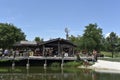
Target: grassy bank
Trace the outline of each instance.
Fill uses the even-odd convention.
[[[79,61],[71,61],[73,62],[68,62],[64,63],[64,67],[70,67],[68,68],[73,67],[77,67],[84,64],[83,63],[82,61],[77,62]],[[59,63],[55,63],[57,62],[53,63],[52,62],[51,67],[60,67],[61,64]]]
[[[116,58],[110,58],[112,57],[108,58],[110,57],[106,58],[102,57],[104,58],[99,58],[99,60],[113,61],[114,62],[115,61],[116,62],[120,62],[120,57]]]
[[[82,61],[74,61],[72,62],[68,62],[64,64],[64,67],[77,67],[84,64],[83,63]]]
[[[101,54],[105,55],[103,56],[106,57],[112,57],[112,52],[109,52],[101,51]],[[114,52],[113,55],[114,58],[120,58],[120,52]]]

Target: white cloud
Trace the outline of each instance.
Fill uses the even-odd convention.
[[[117,36],[120,38],[120,35]]]
[[[110,33],[106,33],[108,34],[105,34],[105,38],[110,36]],[[119,37],[120,39],[120,35],[119,34],[115,34]]]
[[[110,33],[106,33],[108,34],[105,34],[105,38],[110,36]]]

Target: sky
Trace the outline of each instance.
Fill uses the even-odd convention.
[[[101,27],[102,29],[104,37],[107,33],[114,32],[118,35],[120,35],[120,0],[0,0],[0,23],[10,23],[21,29],[25,34],[26,35],[26,39],[30,41],[33,41],[35,37],[39,37],[44,39],[45,40],[61,37],[59,38],[65,38],[65,33],[64,29],[67,28],[69,29],[69,35],[75,35],[73,36],[81,35],[84,33],[85,27],[91,23],[93,24],[96,23],[100,29]]]

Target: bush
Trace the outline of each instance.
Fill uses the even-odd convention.
[[[74,62],[70,62],[64,63],[64,67],[77,67],[83,64],[81,63],[83,62],[79,62],[73,61]]]
[[[55,62],[51,64],[51,67],[60,67],[60,63]]]

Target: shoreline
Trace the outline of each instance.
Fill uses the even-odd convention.
[[[96,63],[91,66],[86,66],[88,67],[83,66],[79,66],[79,68],[82,68],[91,69],[97,72],[106,73],[120,73],[120,62],[114,62],[102,60],[97,60],[99,61],[95,62]]]

